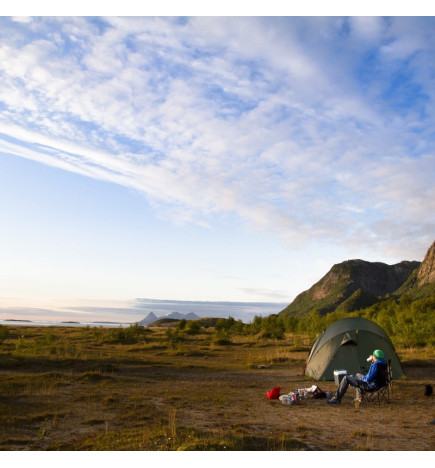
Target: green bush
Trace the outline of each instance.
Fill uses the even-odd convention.
[[[262,320],[261,329],[262,337],[272,339],[283,339],[285,332],[285,326],[283,318],[277,315],[272,315],[266,317]]]
[[[132,344],[145,339],[146,335],[146,329],[144,326],[137,324],[133,324],[126,328],[122,328],[122,327],[112,330],[107,341],[125,344]]]
[[[201,331],[201,327],[199,323],[196,321],[189,321],[187,324],[187,328],[186,333],[191,334],[197,334]]]
[[[184,337],[183,336],[179,331],[180,330],[175,330],[169,327],[166,331],[166,340],[168,344],[168,346],[173,348],[180,344],[184,341]]]
[[[250,334],[255,335],[259,333],[260,333],[262,325],[263,318],[260,316],[255,316],[252,322],[249,324],[248,329]]]
[[[324,330],[336,321],[346,317],[356,316],[368,319],[378,324],[388,335],[396,346],[408,348],[416,346],[435,345],[435,296],[419,299],[412,301],[407,295],[403,295],[399,300],[394,297],[390,297],[367,308],[349,313],[341,309],[322,315],[315,309],[311,310],[307,316],[301,318],[294,316],[273,315],[263,318],[257,315],[250,324],[245,326],[243,330],[253,335],[260,335],[266,338],[284,338],[284,332],[307,335],[312,341]],[[227,321],[220,319],[216,325],[216,333],[218,338],[227,339],[235,330],[233,321]]]
[[[6,326],[2,325],[0,325],[0,346],[7,337],[8,335],[8,328]]]

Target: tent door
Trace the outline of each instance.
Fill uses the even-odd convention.
[[[340,346],[351,345],[357,345],[358,341],[358,337],[356,333],[354,332],[349,332],[345,333],[341,342]]]

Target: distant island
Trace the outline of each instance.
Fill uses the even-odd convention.
[[[119,322],[115,321],[117,322],[109,321],[95,321],[91,323],[107,324],[122,324],[126,325],[130,323],[123,322]]]
[[[21,322],[32,322],[31,320],[15,319],[6,319],[5,321]]]

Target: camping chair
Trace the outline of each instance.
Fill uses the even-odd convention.
[[[378,372],[376,378],[376,386],[372,389],[366,389],[368,390],[361,389],[361,401],[370,403],[373,402],[377,402],[379,406],[382,402],[389,403],[392,393],[392,381],[391,362],[390,358],[386,364],[378,366]]]

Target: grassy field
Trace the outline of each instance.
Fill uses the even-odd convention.
[[[406,374],[405,378],[394,382],[392,402],[387,405],[366,404],[356,409],[353,402],[354,393],[349,390],[340,406],[328,406],[325,400],[308,399],[293,407],[266,399],[267,391],[279,385],[285,393],[316,383],[302,374],[310,343],[302,337],[287,336],[284,340],[265,340],[242,336],[216,342],[212,327],[196,333],[168,334],[165,329],[144,329],[133,339],[122,331],[104,328],[38,327],[15,326],[3,330],[0,342],[0,449],[5,450],[129,450],[368,450],[429,451],[434,449],[433,398],[424,396],[424,384],[434,384],[435,354],[433,348],[398,350]],[[334,382],[316,382],[323,390],[335,391]]]

